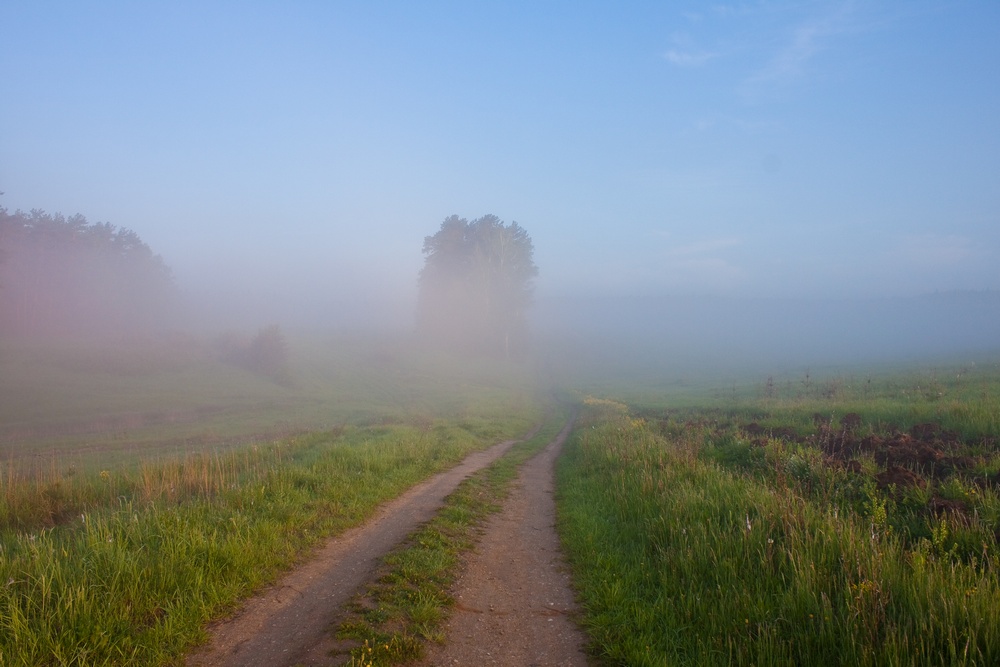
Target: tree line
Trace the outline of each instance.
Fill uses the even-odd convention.
[[[39,210],[9,212],[0,206],[0,336],[52,338],[99,336],[150,333],[169,327],[179,305],[171,270],[133,230],[106,223],[90,223],[80,214],[68,217]],[[516,221],[508,224],[491,214],[470,221],[453,214],[444,220],[437,233],[424,239],[425,264],[418,277],[417,332],[449,349],[509,357],[523,352],[527,341],[527,314],[538,269],[534,262],[532,239]],[[258,365],[258,358],[285,360],[283,340],[278,329],[265,331],[255,345],[232,347],[225,355],[229,361]],[[282,376],[284,369],[272,364],[256,370]]]
[[[67,217],[38,210],[10,212],[0,206],[0,335],[24,337],[65,337],[148,332],[167,325],[175,296],[172,274],[169,268],[133,230],[105,223],[90,223],[80,214]]]

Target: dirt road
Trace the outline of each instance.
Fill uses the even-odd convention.
[[[468,561],[456,594],[459,603],[448,628],[448,643],[443,647],[434,647],[426,664],[587,665],[580,648],[584,640],[568,617],[574,608],[555,533],[552,464],[569,430],[569,424],[555,440],[522,468],[516,488],[499,515],[490,521],[478,550]],[[333,632],[343,607],[372,574],[383,556],[435,513],[460,482],[504,454],[515,442],[510,440],[468,457],[462,464],[415,487],[381,509],[369,523],[333,538],[306,563],[245,604],[235,616],[212,627],[210,643],[187,656],[188,666],[329,666]]]
[[[555,440],[522,467],[517,482],[502,511],[490,520],[475,551],[467,561],[454,592],[457,604],[446,628],[446,643],[431,647],[421,666],[454,666],[477,665],[585,667],[588,663],[584,650],[585,637],[572,620],[576,608],[555,528],[555,514],[553,464],[571,428],[569,423]]]
[[[367,581],[382,557],[422,523],[430,519],[460,482],[504,454],[516,441],[506,441],[468,457],[458,466],[416,486],[385,506],[367,523],[333,538],[305,563],[288,574],[278,582],[247,602],[235,616],[213,626],[209,643],[190,654],[186,662],[190,667],[201,666],[244,667],[254,665],[273,667],[296,665],[329,665],[330,630],[340,611],[358,589]]]

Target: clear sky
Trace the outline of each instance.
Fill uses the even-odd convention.
[[[423,240],[451,213],[471,218],[490,213],[525,226],[535,242],[540,294],[580,292],[718,295],[897,295],[956,289],[1000,289],[1000,1],[702,2],[63,2],[3,0],[0,14],[0,206],[74,214],[133,229],[171,264],[182,286],[212,279],[248,286],[300,284],[346,294],[369,282],[381,291],[413,290]]]

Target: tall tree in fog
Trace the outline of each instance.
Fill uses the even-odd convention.
[[[533,259],[533,244],[527,232],[515,222],[507,225],[495,215],[486,215],[471,222],[454,215],[445,219],[437,233],[424,239],[425,264],[419,275],[418,328],[426,335],[443,342],[477,350],[500,352],[508,356],[522,344],[526,335],[526,312],[532,301],[533,283],[538,271]]]

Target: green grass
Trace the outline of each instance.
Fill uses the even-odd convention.
[[[865,459],[856,474],[828,461],[808,437],[817,433],[810,415],[860,412],[864,433],[878,433],[890,423],[902,428],[937,419],[959,432],[982,465],[995,465],[995,403],[1000,385],[994,368],[973,377],[938,378],[933,391],[914,391],[926,385],[926,374],[880,378],[870,384],[837,383],[835,391],[793,386],[785,396],[764,383],[682,408],[653,404],[648,394],[638,417],[625,404],[589,399],[586,414],[557,468],[559,524],[585,612],[584,621],[595,650],[613,665],[712,665],[843,664],[847,665],[996,664],[1000,659],[1000,620],[993,604],[1000,592],[1000,557],[995,536],[1000,528],[1000,498],[993,487],[974,484],[960,474],[930,481],[923,491],[878,488],[873,481],[880,465]],[[758,444],[739,426],[752,421],[788,430],[804,441],[767,436]],[[931,495],[960,497],[968,509],[960,514],[930,512],[927,503]]]
[[[450,467],[472,451],[521,434],[540,420],[545,408],[525,368],[485,362],[439,364],[434,353],[387,343],[338,340],[299,348],[293,386],[282,386],[202,358],[197,348],[156,354],[93,349],[3,348],[1,394],[15,404],[0,400],[1,428],[10,448],[0,467],[0,665],[148,665],[176,663],[183,651],[204,638],[204,627],[293,564],[323,538],[363,521],[376,507],[427,476]],[[138,413],[144,418],[114,433],[91,429],[93,423]],[[150,414],[181,414],[191,421],[149,418]],[[35,439],[16,435],[51,428],[49,435]]]
[[[273,451],[205,458],[196,475],[175,477],[172,469],[154,469],[149,488],[142,478],[107,480],[117,494],[111,501],[90,506],[51,529],[7,529],[0,534],[0,579],[7,584],[0,589],[0,661],[4,664],[159,664],[174,659],[183,649],[203,636],[202,627],[291,564],[321,538],[364,520],[380,504],[426,476],[456,463],[462,456],[486,444],[481,436],[447,425],[427,432],[410,427],[394,426],[373,430],[361,429],[336,439],[320,434],[277,446]],[[192,483],[182,493],[170,483],[175,479]],[[240,455],[252,463],[241,467]]]
[[[570,556],[592,646],[611,664],[991,664],[1000,662],[1000,623],[996,614],[1000,493],[987,481],[1000,472],[1000,365],[982,362],[921,369],[839,369],[807,375],[799,372],[713,386],[686,379],[636,385],[609,376],[593,385],[626,402],[588,399],[583,419],[558,466],[559,528]],[[279,384],[213,360],[203,341],[132,343],[123,347],[0,345],[0,664],[170,664],[202,637],[204,626],[288,567],[321,538],[361,521],[380,503],[477,448],[522,433],[543,414],[537,375],[528,367],[493,361],[460,361],[397,341],[332,338],[293,341],[292,383]],[[462,487],[437,519],[387,562],[385,575],[361,602],[346,632],[355,663],[406,661],[438,638],[449,601],[442,594],[480,518],[497,507],[519,462],[552,437],[544,433]],[[956,474],[926,476],[923,487],[881,488],[875,478],[886,467],[868,453],[837,464],[822,452],[825,432],[816,415],[836,427],[851,412],[860,416],[859,437],[878,437],[930,421],[956,433],[962,444],[950,452],[972,462]]]
[[[568,418],[568,412],[561,410],[549,416],[541,430],[530,439],[517,444],[495,463],[466,480],[447,498],[445,506],[434,519],[411,536],[408,541],[384,560],[377,580],[353,603],[351,612],[338,629],[338,638],[346,640],[341,659],[352,666],[396,665],[422,657],[425,643],[443,641],[441,628],[454,601],[449,590],[457,577],[461,557],[475,545],[477,529],[489,515],[499,510],[520,465],[553,440]]]

